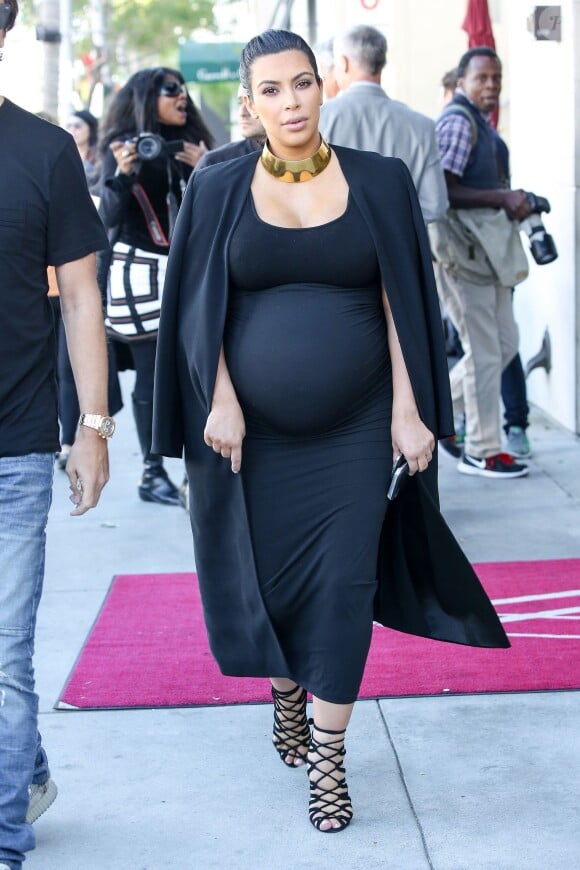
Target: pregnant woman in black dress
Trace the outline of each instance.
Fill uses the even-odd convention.
[[[211,648],[224,674],[271,676],[274,701],[274,744],[285,764],[292,767],[307,763],[310,782],[310,821],[321,832],[341,831],[353,818],[343,765],[345,733],[362,678],[370,642],[388,484],[394,459],[404,453],[412,476],[420,472],[436,496],[435,439],[452,431],[450,397],[439,313],[423,223],[408,172],[400,161],[328,146],[317,131],[322,88],[312,52],[300,37],[283,31],[269,31],[250,41],[242,53],[241,78],[249,111],[263,123],[269,139],[262,155],[251,155],[195,173],[184,200],[170,256],[162,313],[156,379],[155,444],[160,453],[179,456],[183,445],[190,482],[192,525],[199,579]],[[306,715],[306,691],[313,695],[314,721],[312,733]]]
[[[233,234],[229,248],[230,306],[212,409],[205,430],[205,442],[239,469],[243,445],[244,477],[250,527],[264,601],[294,678],[272,676],[276,712],[274,743],[286,764],[301,764],[309,751],[312,794],[311,820],[323,831],[348,825],[353,812],[341,769],[345,732],[362,677],[371,637],[377,554],[393,452],[405,454],[413,472],[426,469],[435,446],[434,438],[419,418],[381,282],[376,250],[359,210],[349,198],[347,182],[318,131],[320,84],[304,53],[295,49],[256,57],[249,67],[249,109],[266,127],[270,154],[299,160],[316,154],[324,168],[306,183],[284,183],[276,174],[275,159],[258,165],[241,218]],[[305,715],[306,686],[314,695],[314,730],[311,738]],[[391,419],[391,364],[397,373],[396,416]]]

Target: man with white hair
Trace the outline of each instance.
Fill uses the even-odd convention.
[[[321,107],[320,131],[331,144],[378,152],[384,156],[400,157],[408,167],[417,190],[425,222],[429,223],[443,216],[449,206],[444,175],[441,165],[433,121],[402,103],[389,98],[380,85],[382,71],[386,63],[386,39],[377,29],[363,24],[351,28],[334,39],[334,74],[341,93],[339,98],[326,103]]]

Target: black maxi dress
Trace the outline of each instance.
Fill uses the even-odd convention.
[[[232,381],[244,413],[247,431],[242,452],[242,479],[261,594],[291,673],[271,675],[291,677],[321,699],[339,704],[356,700],[370,643],[377,578],[377,556],[392,458],[390,427],[392,396],[391,370],[376,248],[360,211],[350,195],[344,215],[318,227],[295,229],[274,226],[259,219],[250,192],[229,248],[230,294],[223,345]]]
[[[391,465],[388,355],[375,264],[378,259],[420,416],[437,439],[453,433],[453,422],[448,373],[430,250],[417,197],[409,172],[399,159],[332,146],[351,191],[348,214],[324,227],[293,231],[259,224],[248,200],[259,152],[193,173],[175,227],[165,280],[156,363],[153,450],[166,456],[185,457],[190,484],[190,513],[199,583],[210,647],[223,674],[235,676],[293,676],[328,700],[353,700],[371,627],[359,608],[350,609],[352,590],[378,575],[374,615],[379,623],[409,634],[481,647],[507,647],[510,643],[482,586],[439,511],[436,455],[426,471],[413,477],[387,511],[384,492]],[[205,445],[203,434],[211,405],[226,320],[229,359],[249,423],[241,474],[232,474],[230,463]],[[284,264],[283,274],[265,276],[235,291],[229,271],[234,258],[239,270]],[[263,241],[232,257],[230,247],[243,215]],[[337,671],[329,680],[340,685],[341,696],[324,689],[320,669],[329,665]],[[305,597],[310,600],[296,624],[289,602],[296,610]],[[238,366],[236,352],[245,337],[247,352]],[[334,404],[336,419],[330,424],[322,411]],[[364,333],[367,358],[354,353]],[[369,527],[384,520],[379,542]],[[297,431],[298,415],[305,407],[309,416]],[[273,406],[268,415],[260,405],[265,396]],[[372,317],[366,294],[375,299]],[[258,377],[271,378],[265,390]],[[309,539],[303,526],[310,516]],[[323,275],[305,274],[321,267]],[[386,395],[385,414],[378,410]],[[373,549],[372,565],[364,556]],[[385,393],[379,390],[383,370]]]

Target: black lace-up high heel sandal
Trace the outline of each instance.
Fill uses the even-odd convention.
[[[310,787],[309,817],[312,824],[316,829],[324,833],[334,833],[345,829],[352,820],[353,812],[346,781],[343,761],[346,751],[344,747],[345,731],[332,731],[320,728],[315,724],[307,758]],[[321,743],[314,735],[315,731],[327,735],[333,735],[334,739]],[[321,828],[322,823],[334,821],[340,824],[336,827]]]
[[[294,763],[296,759],[302,759],[302,763],[306,763],[306,755],[311,739],[310,725],[306,715],[306,705],[307,699],[306,690],[297,687],[285,693],[272,687],[272,695],[274,702],[274,712],[273,743],[284,764],[289,767],[297,767],[304,765]]]

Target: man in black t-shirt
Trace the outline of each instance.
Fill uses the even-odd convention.
[[[107,363],[101,301],[95,278],[95,252],[107,246],[106,235],[91,200],[76,145],[68,133],[32,115],[0,96],[0,689],[0,870],[17,870],[35,841],[30,824],[53,802],[56,793],[37,729],[38,698],[35,693],[32,660],[35,619],[43,582],[45,530],[51,497],[54,454],[59,449],[55,371],[54,327],[47,297],[47,265],[55,265],[69,350],[81,407],[81,425],[66,468],[71,484],[72,515],[77,517],[96,505],[108,477],[107,440],[115,425],[107,415]],[[0,0],[0,54],[18,11],[18,0]]]

